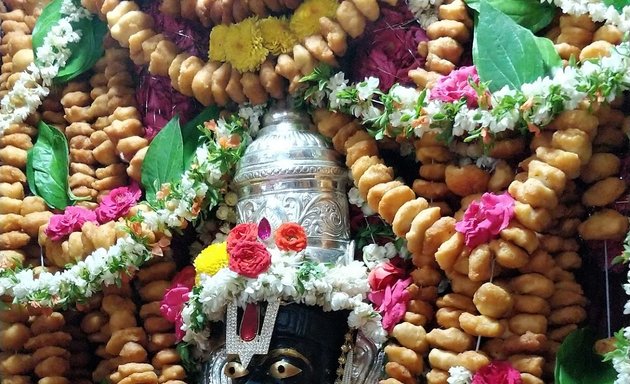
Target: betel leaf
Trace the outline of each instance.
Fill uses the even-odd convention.
[[[550,24],[555,15],[555,6],[547,3],[543,3],[538,0],[485,0],[491,5],[511,18],[517,23],[524,27],[536,32],[544,28]],[[466,0],[466,4],[471,8],[479,12],[481,0]]]
[[[608,6],[612,6],[620,12],[622,12],[624,7],[630,5],[630,0],[603,0],[604,1],[602,2]]]
[[[553,68],[558,68],[562,66],[562,60],[559,55],[550,39],[544,37],[540,37],[536,36],[535,39],[537,45],[543,61],[545,73],[550,73]]]
[[[89,19],[82,19],[77,23],[77,27],[83,31],[83,35],[78,43],[71,45],[71,49],[76,49],[75,53],[71,57],[66,66],[60,71],[55,79],[59,83],[65,83],[90,70],[103,55],[104,51],[103,44],[103,39],[108,30],[107,25],[97,18],[93,18]]]
[[[27,151],[27,160],[26,173],[27,183],[30,190],[32,194],[37,195],[38,195],[34,181],[34,171],[32,165],[32,148]]]
[[[48,125],[40,120],[38,127],[38,136],[36,142],[27,155],[27,176],[29,180],[29,186],[32,192],[39,196],[51,207],[57,209],[63,209],[71,203],[68,197],[68,169],[69,165],[68,144],[65,135],[57,129]]]
[[[107,25],[102,21],[94,17],[88,19],[84,18],[80,20],[71,23],[74,31],[80,31],[81,35],[79,42],[69,44],[68,47],[72,53],[65,66],[61,68],[55,79],[55,83],[64,83],[78,76],[91,68],[103,54],[103,39],[108,30]],[[42,46],[44,42],[44,38],[49,34],[51,30],[64,16],[60,12],[63,0],[54,0],[45,7],[37,21],[33,30],[32,39],[33,48],[36,62],[40,65],[41,61],[38,55],[38,48]],[[71,0],[73,1],[78,4],[78,0]]]
[[[507,85],[513,89],[519,89],[523,84],[532,82],[547,73],[544,56],[540,51],[536,36],[529,30],[520,26],[509,17],[496,9],[487,2],[482,0],[479,8],[480,12],[476,21],[473,45],[473,60],[478,72],[481,81],[488,82],[490,91],[496,91]]]
[[[557,354],[555,369],[555,380],[556,384],[612,384],[615,380],[616,376],[616,372],[610,362],[603,362],[602,357],[593,351],[594,344],[597,339],[596,334],[591,330],[587,328],[583,328],[573,332],[566,337]]]
[[[154,203],[156,194],[163,183],[171,183],[181,178],[184,171],[183,148],[183,141],[179,121],[179,117],[175,115],[153,139],[147,151],[142,165],[141,182],[145,190],[147,200]]]
[[[189,165],[196,150],[199,145],[199,140],[203,135],[202,131],[197,127],[200,125],[209,120],[218,118],[219,110],[216,106],[208,106],[193,119],[191,120],[182,127],[183,153],[184,166],[185,168]]]

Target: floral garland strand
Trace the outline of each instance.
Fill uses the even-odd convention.
[[[541,0],[542,3],[552,3],[561,8],[564,13],[577,16],[588,14],[593,21],[598,22],[602,22],[613,25],[619,28],[622,32],[626,32],[630,31],[630,5],[625,5],[620,13],[613,5],[606,5],[604,1],[600,0]]]
[[[148,230],[171,236],[173,231],[181,229],[186,221],[193,221],[200,215],[202,205],[210,209],[223,200],[221,192],[226,186],[222,176],[232,170],[244,149],[251,139],[250,132],[255,133],[260,124],[259,119],[264,109],[259,109],[238,113],[247,116],[248,120],[234,116],[226,120],[222,118],[216,122],[217,128],[209,135],[213,138],[204,143],[198,148],[189,168],[182,178],[182,182],[172,186],[164,186],[162,198],[153,210],[145,206],[146,210],[138,209],[138,213],[121,224],[129,236],[119,239],[116,244],[108,249],[98,249],[81,261],[64,271],[54,273],[44,272],[36,274],[33,269],[20,267],[13,269],[0,266],[0,296],[5,295],[13,297],[15,303],[28,304],[39,307],[65,307],[85,300],[102,289],[102,285],[109,285],[121,282],[125,274],[130,275],[153,256],[156,244],[149,244],[143,233]],[[239,144],[231,147],[227,138],[237,136]]]
[[[185,297],[178,295],[186,303],[172,302],[180,308],[165,311],[178,314],[172,317],[184,342],[196,346],[201,352],[209,348],[209,322],[223,321],[228,303],[232,302],[242,307],[249,303],[278,300],[320,307],[325,311],[351,310],[347,324],[352,328],[361,329],[366,336],[378,343],[386,341],[386,333],[381,324],[381,315],[365,300],[369,291],[367,267],[361,262],[353,261],[345,265],[331,265],[308,260],[303,251],[306,247],[306,235],[302,227],[295,223],[283,223],[272,238],[270,225],[264,218],[260,224],[250,223],[239,224],[229,234],[226,242],[212,245],[202,252],[194,262],[197,273],[197,283]],[[167,290],[164,304],[169,294]]]
[[[593,62],[587,61],[579,67],[572,65],[556,70],[552,77],[539,78],[532,83],[524,84],[520,90],[513,90],[506,87],[491,94],[485,84],[479,82],[475,67],[463,67],[440,79],[433,89],[421,91],[395,84],[386,94],[378,89],[379,79],[371,77],[357,84],[349,84],[343,72],[333,73],[330,67],[319,67],[301,80],[308,85],[303,91],[304,100],[313,107],[323,107],[353,115],[372,127],[369,132],[378,139],[384,136],[395,137],[400,135],[421,137],[427,132],[436,132],[446,141],[456,138],[471,141],[482,138],[486,144],[497,134],[506,131],[537,131],[547,125],[562,111],[575,109],[584,99],[596,102],[611,101],[620,93],[630,89],[630,43],[624,42],[613,49],[610,56]]]
[[[84,7],[77,7],[73,0],[64,0],[59,11],[64,17],[59,20],[58,24],[53,26],[48,34],[44,38],[42,46],[37,49],[36,56],[40,63],[32,63],[22,72],[11,90],[0,100],[0,137],[11,124],[21,123],[41,105],[42,99],[48,95],[50,85],[61,69],[65,66],[67,61],[72,55],[72,51],[68,48],[69,44],[75,43],[80,40],[82,31],[75,31],[70,23],[93,17]]]
[[[615,345],[616,349],[610,352],[605,355],[605,361],[612,361],[613,368],[617,371],[618,374],[614,384],[624,384],[630,382],[630,326],[627,326],[615,333]],[[624,241],[623,245],[624,249],[621,255],[616,258],[614,262],[622,262],[626,263],[630,262],[630,230]],[[630,268],[627,273],[628,282],[623,285],[626,294],[630,297]],[[630,314],[630,298],[624,306],[624,315]]]

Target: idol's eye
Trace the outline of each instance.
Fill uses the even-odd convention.
[[[240,378],[246,376],[249,372],[241,363],[233,361],[226,364],[224,368],[224,374],[229,378],[233,379]]]
[[[301,374],[302,370],[284,360],[280,360],[271,365],[269,372],[272,377],[278,379],[283,379],[292,377]]]

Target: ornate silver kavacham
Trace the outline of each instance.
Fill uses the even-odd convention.
[[[236,207],[238,222],[257,222],[266,217],[274,231],[283,222],[295,222],[301,224],[307,233],[308,246],[305,252],[307,257],[320,262],[342,264],[353,258],[353,245],[350,239],[348,204],[346,192],[348,177],[346,168],[342,165],[340,155],[314,130],[308,115],[288,109],[276,108],[265,115],[259,135],[248,147],[237,168],[233,183],[239,197]],[[378,368],[378,352],[369,340],[359,334],[354,350],[354,362],[351,376],[353,383],[372,383],[377,381]],[[230,345],[237,345],[240,341],[229,342],[233,336],[228,328],[226,335],[228,351],[221,347],[212,352],[204,371],[204,383],[221,384],[230,382],[222,373],[222,368],[230,351]],[[228,307],[228,312],[237,310]]]
[[[237,168],[234,183],[239,199],[237,210],[239,222],[258,222],[265,217],[274,229],[284,222],[296,222],[302,225],[307,233],[308,241],[307,255],[322,262],[342,263],[349,254],[350,241],[347,196],[346,198],[347,169],[340,165],[340,155],[330,147],[324,139],[312,130],[311,122],[307,115],[289,110],[277,109],[264,116],[263,126],[256,139],[247,149]]]

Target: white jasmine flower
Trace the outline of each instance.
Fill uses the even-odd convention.
[[[396,84],[390,89],[390,93],[394,98],[394,99],[402,105],[402,108],[414,108],[419,97],[420,93],[414,88],[406,87]]]
[[[463,105],[460,109],[455,116],[453,125],[452,130],[452,135],[456,137],[462,136],[466,133],[473,131],[476,127],[477,123],[474,119],[475,110],[469,110],[467,106]]]
[[[206,144],[203,144],[196,149],[195,153],[196,159],[196,163],[200,165],[201,165],[207,162],[209,153],[208,148]]]
[[[375,77],[367,77],[364,81],[360,83],[356,86],[358,93],[358,97],[360,101],[370,100],[375,92],[378,88],[379,84],[379,79]]]
[[[329,101],[329,105],[331,109],[337,109],[344,106],[349,104],[350,100],[345,99],[341,99],[338,97],[339,93],[347,89],[348,87],[348,81],[345,77],[344,72],[338,72],[331,77],[326,85],[326,91],[328,94]]]
[[[361,208],[362,212],[365,216],[372,216],[375,212],[368,206],[366,202],[359,193],[358,188],[352,187],[348,193],[349,203]]]
[[[470,384],[472,380],[472,372],[465,368],[461,366],[456,366],[449,368],[449,377],[447,380],[448,384]]]

